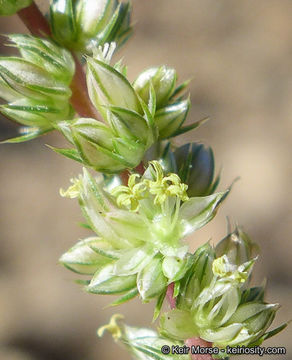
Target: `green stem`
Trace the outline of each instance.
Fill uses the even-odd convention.
[[[78,114],[83,117],[97,118],[97,113],[90,100],[88,96],[86,81],[86,77],[84,72],[82,66],[74,53],[72,53],[73,58],[75,63],[75,73],[71,85],[72,95],[70,101],[73,107]],[[51,32],[50,27],[48,22],[37,6],[33,1],[32,4],[26,8],[22,9],[17,13],[22,22],[23,22],[32,35],[42,37],[51,37]]]

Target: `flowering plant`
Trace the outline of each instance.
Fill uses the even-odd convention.
[[[266,303],[264,299],[265,286],[250,287],[249,283],[256,258],[253,253],[255,246],[239,227],[213,248],[208,242],[191,254],[185,238],[211,221],[231,189],[215,193],[220,177],[214,178],[214,158],[212,150],[197,142],[176,147],[172,138],[199,127],[206,119],[188,125],[184,125],[190,106],[190,99],[184,95],[188,82],[177,85],[177,75],[175,70],[165,65],[144,70],[132,84],[127,77],[127,67],[120,61],[112,64],[112,55],[125,42],[132,32],[130,21],[131,7],[129,3],[112,0],[51,0],[49,23],[39,11],[34,1],[0,1],[0,15],[18,14],[33,35],[8,35],[9,42],[20,51],[20,57],[0,57],[0,95],[6,104],[0,106],[1,113],[20,124],[22,135],[4,142],[19,142],[31,140],[50,131],[59,131],[70,144],[71,148],[58,148],[50,146],[54,151],[84,165],[83,174],[71,180],[72,184],[67,190],[60,189],[61,196],[78,199],[87,226],[93,233],[89,238],[80,241],[61,256],[60,263],[71,270],[88,278],[79,281],[89,293],[121,295],[110,305],[118,305],[137,296],[145,303],[155,298],[154,320],[160,315],[164,299],[168,299],[171,310],[162,314],[158,331],[130,327],[120,322],[122,316],[114,315],[109,324],[100,328],[97,334],[102,335],[106,329],[111,332],[115,340],[121,341],[137,359],[167,359],[167,352],[162,351],[163,347],[181,346],[198,341],[203,347],[221,350],[211,354],[213,358],[227,358],[226,347],[243,346],[259,346],[262,342],[285,328],[287,323],[273,330],[268,330],[280,305]],[[171,359],[189,359],[189,354],[172,353]],[[85,59],[86,75],[83,71],[83,55]]]

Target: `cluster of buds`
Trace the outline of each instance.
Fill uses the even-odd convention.
[[[1,0],[0,5],[0,16],[6,16],[15,14],[15,13],[24,8],[28,6],[32,3],[32,0]]]
[[[113,41],[120,45],[124,43],[131,34],[132,30],[130,26],[130,18],[131,8],[129,3],[121,2],[114,0],[91,1],[85,0],[56,0],[51,1],[50,12],[50,21],[52,33],[56,41],[61,45],[71,50],[77,51],[91,55],[93,49],[99,46]]]
[[[96,294],[113,294],[121,296],[110,305],[119,305],[139,295],[144,303],[157,298],[154,319],[158,317],[169,285],[173,286],[176,308],[162,315],[160,323],[160,335],[151,330],[133,328],[117,322],[121,317],[114,315],[109,324],[99,329],[98,334],[102,335],[106,329],[127,347],[136,358],[142,360],[167,360],[168,354],[160,351],[164,347],[182,346],[187,339],[198,337],[223,350],[228,346],[257,346],[283,329],[287,324],[268,332],[279,305],[264,302],[265,286],[249,288],[249,283],[256,258],[254,254],[255,246],[240,228],[229,234],[214,249],[208,242],[192,254],[184,241],[186,237],[212,220],[229,191],[214,193],[219,182],[219,176],[214,178],[214,158],[212,150],[199,143],[189,143],[177,148],[168,140],[198,127],[205,119],[186,126],[185,121],[190,108],[190,100],[183,95],[189,81],[177,85],[177,71],[167,66],[153,67],[142,72],[132,84],[127,78],[127,69],[120,61],[111,66],[111,59],[115,49],[124,43],[131,34],[130,16],[131,8],[129,3],[116,0],[51,0],[49,21],[53,40],[24,35],[9,35],[10,45],[19,49],[21,57],[0,57],[0,84],[1,98],[7,103],[0,106],[0,112],[23,126],[24,135],[6,142],[19,142],[29,140],[54,129],[60,131],[73,147],[53,150],[104,174],[95,178],[85,169],[66,191],[61,190],[61,196],[78,199],[87,225],[96,235],[80,241],[60,258],[60,262],[70,270],[89,277],[80,281],[88,292]],[[74,100],[70,88],[76,89],[75,79],[82,78],[82,74],[77,73],[71,85],[78,55],[86,55],[88,95],[100,118],[75,118]],[[10,15],[31,4],[33,0],[0,0],[0,15]],[[126,186],[121,184],[122,177],[116,174],[144,164],[148,166],[143,175],[131,173]],[[177,359],[187,360],[190,356],[182,354]],[[78,52],[75,60],[69,51]],[[81,113],[77,99],[76,110]]]
[[[54,149],[58,152],[81,162],[86,165],[104,173],[117,173],[128,168],[135,168],[142,160],[147,150],[154,143],[165,133],[159,119],[163,118],[163,122],[168,132],[168,136],[176,136],[185,118],[190,103],[186,100],[182,100],[173,105],[168,105],[170,95],[174,96],[175,74],[174,70],[163,68],[163,73],[169,71],[173,76],[170,83],[167,75],[156,81],[155,75],[153,79],[147,78],[146,89],[137,87],[140,82],[139,77],[132,86],[126,77],[126,68],[119,62],[111,66],[110,61],[115,49],[115,44],[111,43],[97,49],[93,57],[87,57],[87,83],[90,99],[103,118],[104,122],[89,118],[83,118],[72,121],[59,123],[59,128],[70,142],[74,145],[76,149]],[[165,116],[160,114],[161,109],[156,106],[165,106]],[[148,98],[140,96],[149,91]],[[180,111],[174,110],[178,106]]]
[[[194,337],[199,337],[211,343],[216,347],[224,349],[228,346],[258,346],[266,339],[276,334],[284,328],[285,324],[274,330],[267,331],[272,322],[279,307],[279,304],[269,304],[264,301],[264,286],[248,288],[247,284],[256,258],[250,258],[254,246],[240,229],[236,230],[220,242],[214,250],[208,243],[198,249],[194,255],[194,265],[189,270],[181,284],[181,291],[177,298],[176,309],[164,314],[161,319],[161,334],[179,340],[184,340]],[[225,248],[224,255],[216,258],[216,254],[220,253]],[[220,356],[225,357],[227,353],[223,351]]]
[[[74,72],[74,62],[69,52],[58,46],[50,40],[37,38],[29,35],[9,35],[8,38],[12,43],[11,45],[18,48],[22,57],[0,57],[0,83],[1,97],[9,104],[1,105],[0,109],[1,113],[21,124],[25,126],[23,131],[25,135],[15,139],[9,140],[14,142],[27,140],[54,129],[60,120],[71,119],[74,113],[69,102],[71,95],[70,85]]]
[[[158,139],[160,140],[170,138],[182,134],[199,126],[203,121],[198,121],[191,125],[183,127],[187,115],[190,107],[190,100],[178,95],[187,87],[188,81],[178,86],[176,85],[177,75],[175,70],[166,66],[162,66],[160,67],[153,67],[142,72],[133,83],[134,88],[139,96],[146,104],[150,104],[154,109],[154,120],[159,132]]]
[[[73,181],[73,185],[66,191],[62,191],[62,195],[69,197],[78,197],[81,207],[89,225],[99,237],[92,237],[79,243],[61,257],[61,262],[67,267],[82,274],[94,275],[86,288],[89,292],[104,294],[123,294],[116,304],[135,296],[139,293],[144,302],[165,293],[167,287],[170,283],[174,282],[178,291],[180,282],[193,263],[193,255],[188,253],[188,247],[183,241],[184,237],[202,227],[214,217],[218,207],[226,196],[227,192],[218,193],[204,197],[197,197],[189,198],[186,194],[187,186],[182,183],[178,175],[170,173],[165,177],[161,166],[156,162],[151,162],[143,177],[136,174],[130,176],[128,186],[118,186],[109,191],[105,189],[84,169],[84,175]]]

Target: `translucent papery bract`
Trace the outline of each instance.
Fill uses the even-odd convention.
[[[238,226],[233,232],[229,234],[217,244],[215,249],[217,257],[219,257],[225,254],[228,258],[231,263],[238,265],[249,260],[254,256],[255,256],[258,251],[257,247],[250,239],[247,234],[242,231]]]
[[[171,348],[176,346],[181,347],[183,346],[183,342],[175,341],[165,338],[161,336],[151,329],[133,327],[125,324],[120,320],[124,317],[115,313],[107,325],[103,326],[98,329],[98,335],[103,336],[104,332],[107,331],[111,333],[115,341],[117,341],[123,345],[131,354],[136,360],[168,360],[170,355],[162,353],[161,348],[164,346]],[[171,358],[177,360],[188,360],[190,355],[172,355]]]
[[[11,15],[15,14],[15,13],[23,8],[28,7],[32,2],[32,0],[1,0],[0,5],[0,16],[4,16]]]
[[[59,121],[63,120],[70,119],[74,116],[74,112],[69,102],[71,91],[69,87],[71,81],[74,73],[74,62],[71,56],[66,50],[62,49],[51,41],[42,39],[27,35],[9,35],[9,39],[13,42],[13,46],[17,47],[23,57],[4,57],[0,58],[0,81],[1,97],[10,103],[6,105],[2,105],[0,111],[7,116],[23,125],[27,126],[27,131],[28,135],[6,141],[8,142],[19,142],[28,140],[54,128]]]
[[[129,3],[119,2],[116,0],[98,0],[94,1],[80,0],[76,1],[70,0],[55,0],[51,2],[50,13],[50,20],[52,32],[55,39],[61,44],[70,49],[76,50],[84,53],[91,54],[94,47],[105,44],[107,42],[115,41],[118,45],[122,45],[131,34],[130,19],[131,8]]]
[[[83,176],[73,181],[73,185],[66,191],[62,191],[63,196],[78,197],[81,207],[89,225],[103,241],[109,245],[108,249],[98,250],[98,254],[109,256],[113,261],[109,264],[97,259],[101,266],[97,266],[95,275],[89,284],[87,290],[94,293],[120,293],[124,296],[118,302],[125,301],[139,293],[143,301],[147,301],[162,294],[169,283],[180,281],[194,264],[194,257],[187,253],[189,247],[182,242],[185,220],[181,218],[180,213],[183,208],[180,201],[191,202],[184,194],[184,186],[175,174],[168,174],[164,176],[161,168],[158,163],[152,162],[144,177],[135,174],[131,175],[127,186],[119,186],[111,190],[111,194],[104,189],[102,182],[96,180],[85,169]],[[78,255],[74,247],[60,259],[65,266],[74,270],[71,259],[72,254],[76,255],[74,266],[79,266]],[[210,212],[206,211],[206,217],[204,223],[211,219]],[[205,216],[195,212],[192,216]],[[97,250],[90,245],[92,249]],[[148,174],[152,174],[149,178]]]

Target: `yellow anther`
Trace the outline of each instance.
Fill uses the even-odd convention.
[[[155,172],[155,177],[156,177],[155,181],[145,180],[151,194],[155,195],[154,204],[161,204],[170,196],[176,196],[183,201],[187,201],[189,199],[186,193],[188,186],[180,181],[181,180],[177,174],[171,173],[164,177],[162,166],[156,161],[153,161],[150,163],[153,168]]]
[[[111,318],[109,324],[103,326],[98,329],[97,333],[99,337],[102,337],[104,335],[105,331],[109,331],[112,335],[115,341],[116,341],[122,337],[122,331],[120,327],[118,326],[117,321],[118,320],[124,319],[124,316],[120,314],[114,314]]]
[[[233,280],[239,283],[242,283],[246,281],[248,277],[248,272],[243,270],[241,266],[239,267],[229,262],[228,257],[225,255],[222,256],[214,260],[212,266],[212,270],[215,276],[223,277],[227,278],[228,277]]]
[[[136,183],[136,179],[140,177],[138,174],[134,174],[129,177],[128,184],[128,186],[124,186],[122,185],[115,188],[111,191],[112,195],[117,197],[117,205],[120,207],[124,206],[130,208],[131,211],[137,211],[139,208],[139,200],[145,198],[145,194],[146,186],[144,182],[142,182]]]
[[[74,185],[72,185],[66,190],[65,190],[61,188],[59,192],[62,197],[73,198],[75,198],[79,196],[81,187],[81,180],[76,178],[73,178],[69,181]]]

